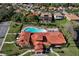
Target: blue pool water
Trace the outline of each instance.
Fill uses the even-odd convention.
[[[33,32],[31,33],[40,32],[48,32],[44,29],[40,29],[35,27],[27,27],[29,28],[25,28],[24,31],[27,32]]]

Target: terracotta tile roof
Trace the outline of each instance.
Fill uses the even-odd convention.
[[[43,45],[41,44],[39,45],[35,45],[34,49],[36,53],[37,52],[43,52]]]
[[[43,42],[43,44],[49,44],[47,45],[54,44],[62,44],[66,43],[65,39],[62,33],[60,32],[49,32],[45,33],[41,34],[43,33],[36,33],[31,36],[32,40],[35,46],[38,42],[36,41],[39,40],[43,40],[43,36],[46,36],[47,40],[47,42]]]
[[[39,49],[43,49],[43,45],[35,45],[34,49],[36,50]]]
[[[28,41],[30,37],[30,34],[32,33],[26,32],[21,32],[20,35],[19,39],[27,40]]]
[[[36,45],[43,45],[43,42],[34,41],[33,44]]]
[[[33,41],[36,40],[34,41],[39,40],[43,40],[42,35],[44,35],[44,33],[34,33],[31,37]]]
[[[49,43],[54,44],[62,44],[66,43],[65,39],[62,33],[60,32],[48,32],[46,35],[46,37]]]
[[[29,43],[30,35],[32,33],[26,32],[21,32],[17,41],[16,40],[17,44],[21,45],[25,45]]]
[[[65,39],[62,33],[60,32],[53,32],[39,33],[33,33],[32,36],[31,33],[27,32],[21,32],[19,36],[19,39],[17,41],[18,45],[20,45],[22,47],[26,45],[26,44],[29,45],[27,44],[31,42],[29,42],[30,38],[30,34],[31,36],[31,39],[34,46],[35,51],[38,52],[43,52],[43,45],[49,45],[54,44],[54,45],[58,44],[62,44],[66,43]],[[45,36],[47,40],[47,42],[43,42],[44,37],[43,39],[43,37]]]
[[[65,16],[66,16],[68,20],[79,20],[79,17],[74,14],[65,14]]]

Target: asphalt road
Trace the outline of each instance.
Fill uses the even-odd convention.
[[[2,45],[3,39],[8,29],[9,23],[10,22],[4,22],[0,23],[0,47]]]
[[[0,37],[4,37],[7,31],[9,23],[7,22],[3,22],[1,23],[0,24]]]

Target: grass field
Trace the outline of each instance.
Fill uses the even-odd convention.
[[[14,44],[6,44],[6,43],[3,45],[2,52],[3,53],[9,56],[15,56],[20,54],[28,50],[24,49],[19,49],[19,47]]]
[[[16,39],[16,35],[12,34],[8,34],[6,38],[5,42],[9,42],[17,40]]]
[[[50,52],[51,53],[46,54],[49,56],[57,56],[55,54]]]
[[[18,24],[14,22],[13,21],[10,27],[9,33],[16,33],[20,32],[22,25],[22,23],[18,23]]]
[[[64,20],[62,21],[58,21],[55,23],[59,24],[59,25],[61,28],[61,30],[68,41],[68,43],[69,43],[71,44],[67,47],[65,47],[60,49],[58,48],[53,50],[56,52],[60,55],[63,56],[79,56],[79,52],[78,54],[79,50],[76,45],[73,38],[72,37],[70,33],[66,30],[65,25],[71,22]],[[63,51],[65,53],[60,52]],[[62,29],[62,27],[63,27],[63,28]]]

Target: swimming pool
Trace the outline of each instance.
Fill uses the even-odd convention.
[[[25,28],[24,31],[27,32],[33,32],[31,33],[40,32],[48,32],[44,29],[40,29],[35,27],[27,27],[29,28]]]

